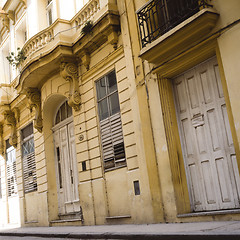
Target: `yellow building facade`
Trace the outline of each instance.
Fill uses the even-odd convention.
[[[188,1],[144,0],[94,0],[84,1],[42,0],[0,1],[0,36],[0,153],[0,225],[42,226],[152,223],[227,220],[238,220],[240,211],[239,147],[238,78],[238,61],[240,53],[237,46],[240,33],[239,14],[240,5],[237,0]]]

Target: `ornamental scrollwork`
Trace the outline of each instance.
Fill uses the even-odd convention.
[[[75,111],[79,111],[80,110],[81,102],[81,98],[79,90],[78,81],[78,68],[74,63],[66,62],[62,62],[60,68],[60,73],[63,78],[70,83],[69,94],[69,98],[68,103]]]
[[[17,134],[16,127],[17,121],[15,117],[15,113],[11,110],[5,110],[3,114],[4,115],[4,119],[7,125],[11,127],[11,135],[9,141],[10,144],[16,148],[17,146]]]
[[[41,103],[41,92],[36,88],[28,88],[26,91],[26,96],[28,100],[28,107],[32,113],[33,108],[35,108],[35,113],[34,126],[40,133],[42,132],[43,124],[42,120]]]

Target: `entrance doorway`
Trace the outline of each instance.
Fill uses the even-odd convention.
[[[72,114],[72,110],[65,101],[59,108],[56,115],[55,120],[55,124],[53,128],[54,134],[55,158],[56,172],[57,180],[58,202],[59,215],[67,215],[67,214],[80,212],[80,207],[78,185],[78,173],[76,160],[76,156],[75,139],[73,119]]]
[[[216,57],[197,66],[174,79],[173,84],[180,137],[183,152],[189,192],[190,195],[191,207],[193,211],[204,211],[226,209],[239,208],[240,188],[239,174],[230,126],[217,62]]]

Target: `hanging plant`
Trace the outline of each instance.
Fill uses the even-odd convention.
[[[6,57],[9,62],[9,64],[13,66],[14,67],[19,68],[23,62],[26,58],[25,54],[24,53],[23,49],[17,48],[17,54],[16,56],[14,52],[11,52],[9,56]]]
[[[86,22],[81,31],[81,33],[85,35],[85,34],[92,33],[93,24],[94,23],[90,20]]]

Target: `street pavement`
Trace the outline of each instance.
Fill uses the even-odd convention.
[[[38,237],[31,237],[25,236],[21,237],[17,236],[18,237],[10,236],[0,236],[0,240],[46,240],[46,238]],[[64,238],[51,238],[51,240],[64,240],[62,239]],[[64,239],[65,240],[71,240],[73,239],[65,238]]]
[[[228,221],[226,222],[207,222],[185,223],[152,224],[134,225],[107,225],[95,226],[51,227],[33,227],[1,229],[0,234],[1,240],[16,239],[41,240],[46,238],[57,239],[110,239],[153,239],[163,240],[188,239],[201,240],[205,239],[222,240],[240,240],[240,221]]]

